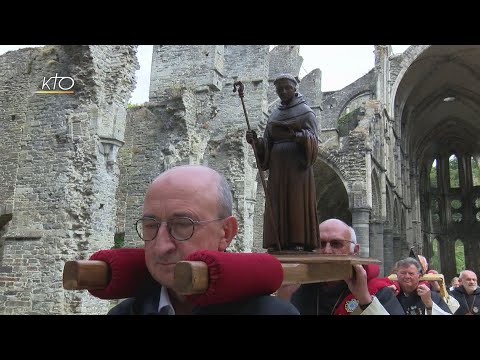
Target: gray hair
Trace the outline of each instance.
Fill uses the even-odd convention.
[[[351,240],[350,247],[350,252],[353,253],[357,244],[356,234],[354,229],[353,228],[353,227],[347,225],[350,231],[350,242]]]
[[[466,269],[462,271],[459,274],[459,279],[462,279],[463,277],[466,273],[466,272],[470,272],[475,274],[476,277],[476,273],[475,272],[471,270]],[[466,276],[468,276],[467,274]]]
[[[396,264],[398,269],[402,267],[406,267],[408,266],[415,265],[417,269],[417,272],[421,274],[423,272],[423,268],[419,261],[416,259],[412,257],[407,257],[407,258],[399,260]]]
[[[231,189],[230,185],[225,177],[221,174],[217,172],[218,176],[217,188],[219,197],[218,201],[219,205],[219,216],[223,218],[223,217],[227,217],[232,215],[233,202],[233,198]]]

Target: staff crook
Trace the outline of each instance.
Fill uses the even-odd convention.
[[[257,167],[261,180],[265,195],[265,201],[267,207],[268,205],[272,223],[275,233],[275,237],[277,241],[278,248],[281,252],[281,246],[277,228],[275,220],[273,214],[273,208],[269,197],[267,191],[267,187],[265,178],[262,170],[261,169],[259,158],[257,152],[256,146],[254,141],[252,141],[252,146],[255,157]],[[248,130],[252,130],[251,129],[246,109],[243,98],[244,98],[244,84],[240,81],[235,81],[233,84],[233,92],[237,92],[237,85],[238,87],[238,93],[241,100],[242,105],[244,113],[246,120]]]

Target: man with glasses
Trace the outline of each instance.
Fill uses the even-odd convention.
[[[185,259],[189,254],[201,250],[225,251],[237,233],[238,229],[236,217],[232,216],[232,195],[230,187],[225,178],[214,170],[203,166],[179,166],[166,171],[156,178],[148,187],[143,204],[143,216],[135,224],[138,235],[144,241],[145,259],[150,276],[141,287],[136,297],[124,300],[109,311],[109,314],[119,315],[126,314],[154,314],[177,315],[213,313],[238,314],[298,314],[297,310],[289,303],[268,295],[256,297],[234,303],[209,305],[207,311],[188,302],[185,296],[178,294],[174,291],[174,271],[176,263]]]
[[[403,309],[391,290],[387,286],[387,281],[374,283],[369,281],[367,273],[363,266],[354,264],[355,277],[345,280],[298,285],[296,284],[282,286],[277,292],[277,296],[290,301],[295,305],[302,315],[347,315],[360,313],[364,315],[404,315]],[[320,247],[314,250],[320,254],[341,255],[358,255],[359,249],[354,229],[339,219],[327,219],[319,225],[320,235]]]

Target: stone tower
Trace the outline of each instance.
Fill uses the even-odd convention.
[[[4,314],[101,313],[107,310],[108,303],[97,301],[83,292],[64,292],[62,285],[62,273],[64,261],[87,258],[94,251],[112,247],[111,240],[115,225],[116,202],[115,196],[118,180],[117,152],[124,140],[127,101],[135,85],[134,72],[138,66],[135,46],[48,46],[41,48],[30,48],[8,53],[0,57],[0,89],[4,95],[0,100],[0,212],[0,312]],[[73,94],[35,93],[39,91],[67,86],[49,79],[54,76],[73,78]]]

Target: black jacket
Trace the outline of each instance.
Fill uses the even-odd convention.
[[[293,305],[288,302],[273,296],[267,295],[262,295],[233,302],[195,307],[192,313],[194,315],[299,315],[298,311]],[[127,299],[114,306],[108,313],[108,315],[158,315],[158,310],[161,287],[162,286],[149,277],[141,287],[139,292],[136,297]]]
[[[405,311],[406,315],[425,315],[425,306],[419,295],[415,291],[407,297],[401,290],[397,297],[397,298],[402,305]],[[436,304],[443,310],[451,315],[451,311],[450,309],[439,293],[435,291],[431,291],[432,301]]]
[[[464,287],[461,285],[455,288],[450,294],[459,302],[460,306],[454,314],[455,315],[464,315],[470,312],[471,314],[476,315],[480,315],[480,289],[479,287],[470,295],[467,294]]]
[[[321,283],[303,284],[292,296],[291,302],[297,307],[301,315],[333,315],[335,310],[350,293],[347,284],[343,281],[336,283]],[[405,314],[400,304],[396,298],[392,290],[387,287],[383,287],[374,294],[390,315],[403,315]]]

